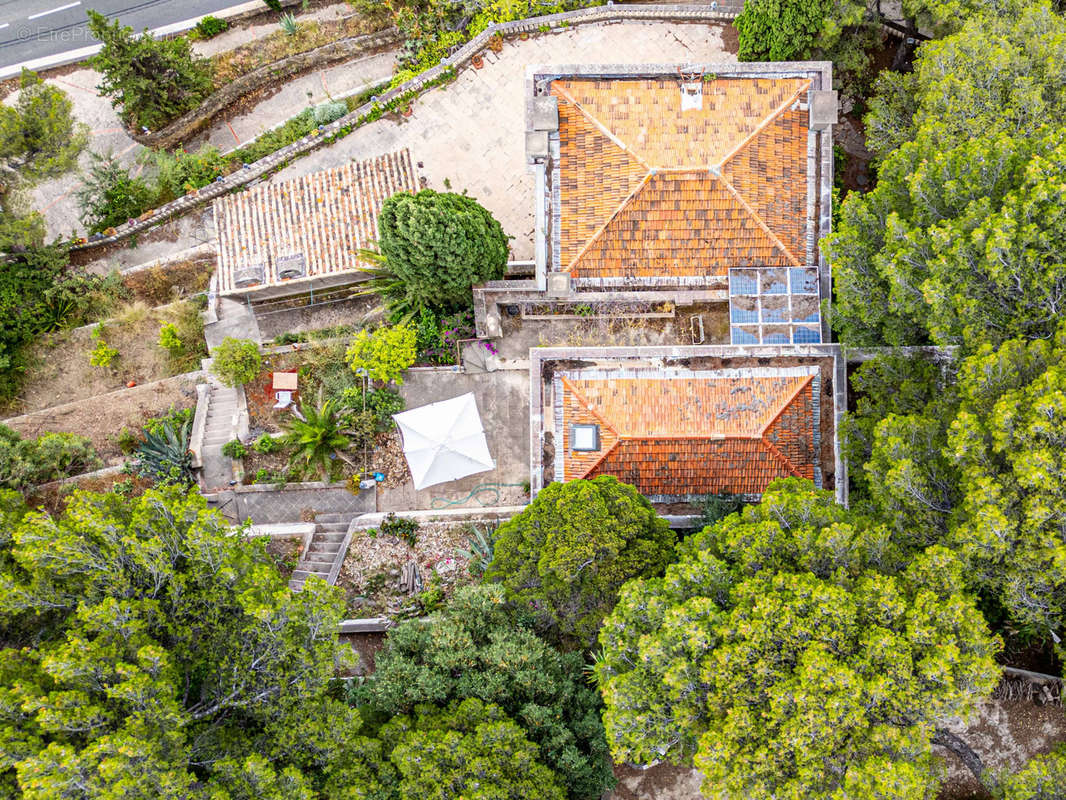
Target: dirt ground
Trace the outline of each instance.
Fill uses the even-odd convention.
[[[15,414],[31,412],[112,392],[127,386],[132,380],[137,386],[174,375],[167,353],[158,344],[160,328],[163,322],[178,322],[178,305],[157,309],[150,309],[142,304],[135,304],[117,318],[104,323],[104,338],[108,345],[118,350],[118,355],[109,366],[94,366],[90,364],[90,355],[96,343],[93,337],[95,326],[57,332],[43,336],[31,348],[28,363],[34,365],[26,372],[20,396],[4,411]]]
[[[124,426],[137,431],[148,418],[161,416],[171,408],[180,409],[193,407],[196,402],[196,384],[202,377],[202,373],[190,373],[161,381],[87,398],[79,401],[3,420],[3,424],[7,425],[24,437],[35,437],[45,432],[75,432],[89,437],[101,458],[108,464],[119,463],[123,457],[116,439]]]
[[[423,523],[416,529],[414,547],[398,538],[380,531],[359,531],[354,534],[337,583],[346,591],[349,614],[360,617],[401,615],[408,597],[398,587],[402,566],[413,561],[418,565],[424,592],[437,584],[445,596],[457,586],[470,582],[467,559],[456,552],[460,549],[467,550],[470,527],[468,523]]]
[[[957,723],[948,727],[963,738],[981,757],[986,767],[996,772],[1003,770],[1010,772],[1017,771],[1033,756],[1049,752],[1056,745],[1066,740],[1066,711],[1060,706],[1039,706],[1033,703],[990,700],[982,704],[975,719],[969,724]],[[949,777],[939,796],[939,800],[988,800],[989,795],[981,789],[974,778],[956,758],[940,748],[934,750],[945,757]]]

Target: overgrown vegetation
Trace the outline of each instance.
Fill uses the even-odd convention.
[[[125,124],[133,128],[157,129],[199,105],[213,89],[213,73],[210,61],[193,55],[188,39],[182,36],[156,39],[145,31],[138,36],[130,26],[122,26],[118,19],[109,23],[106,17],[91,9],[88,13],[90,33],[104,45],[99,53],[91,59],[92,66],[104,76],[98,88],[111,99]]]
[[[24,439],[8,427],[0,424],[0,487],[25,492],[38,485],[96,469],[103,465],[87,437],[69,433],[45,433],[34,439]]]

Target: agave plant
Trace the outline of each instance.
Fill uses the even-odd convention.
[[[192,455],[189,449],[189,444],[191,421],[187,421],[177,429],[172,421],[167,421],[155,431],[145,430],[145,440],[137,449],[138,460],[136,466],[138,473],[161,484],[192,484],[195,480],[192,465]]]
[[[355,466],[345,453],[352,443],[352,431],[348,430],[349,416],[331,400],[322,401],[322,393],[319,392],[317,404],[311,405],[301,402],[299,408],[293,409],[293,415],[287,423],[285,433],[280,439],[283,445],[292,449],[288,466],[295,471],[315,471],[325,480],[329,480],[333,461],[336,457],[350,465]]]
[[[279,26],[285,34],[291,36],[295,35],[299,32],[300,26],[295,17],[292,13],[287,13],[282,15],[279,21]]]
[[[468,560],[468,569],[471,575],[478,578],[482,577],[493,559],[495,540],[495,530],[487,528],[483,529],[475,525],[470,525],[471,533],[467,538],[468,550],[456,548],[456,554]]]

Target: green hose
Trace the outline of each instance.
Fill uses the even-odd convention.
[[[434,498],[431,502],[431,509],[439,510],[451,506],[463,504],[471,500],[476,500],[481,507],[499,505],[501,487],[524,487],[526,483],[484,483],[478,485],[466,496],[456,500],[447,500],[443,498]],[[477,495],[488,493],[491,501],[487,502]]]

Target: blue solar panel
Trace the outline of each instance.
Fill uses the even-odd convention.
[[[817,275],[815,270],[803,268],[790,268],[791,291],[795,294],[818,294]]]
[[[763,344],[789,344],[789,338],[787,333],[782,333],[778,332],[775,333],[764,334]]]
[[[730,270],[730,293],[733,295],[754,295],[758,293],[758,274],[755,270],[750,271]]]
[[[817,328],[796,327],[793,331],[793,337],[794,343],[820,343],[820,332]]]
[[[758,311],[739,308],[735,307],[731,307],[731,322],[736,323],[756,323],[759,321],[758,316]]]
[[[732,334],[732,344],[759,344],[758,336],[746,329],[735,326],[731,328]]]
[[[762,320],[764,323],[775,322],[788,322],[788,310],[784,308],[776,309],[763,307],[762,312]]]

